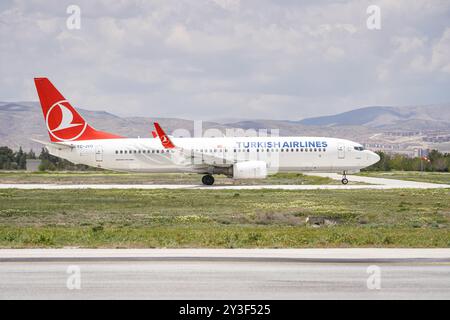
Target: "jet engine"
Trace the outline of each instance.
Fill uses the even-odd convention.
[[[263,179],[267,177],[267,167],[266,162],[262,161],[248,161],[244,162],[238,162],[233,165],[233,179]]]

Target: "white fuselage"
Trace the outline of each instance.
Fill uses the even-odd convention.
[[[181,172],[220,173],[221,168],[231,167],[235,163],[255,160],[266,162],[268,173],[275,173],[280,171],[347,172],[356,172],[363,168],[375,163],[379,160],[379,156],[372,151],[364,150],[360,144],[348,140],[332,138],[316,137],[243,137],[233,138],[170,138],[178,148],[172,149],[165,149],[158,138],[90,140],[69,142],[71,147],[48,144],[47,148],[51,154],[68,160],[77,164],[84,164],[90,166],[118,171],[151,172]]]

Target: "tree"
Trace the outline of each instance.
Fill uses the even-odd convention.
[[[391,170],[390,163],[390,156],[387,154],[381,151],[377,151],[376,153],[380,156],[380,160],[376,163],[367,168],[363,169],[363,171],[387,171]]]
[[[52,171],[56,170],[56,166],[51,162],[47,159],[43,159],[39,165],[38,168],[39,171]]]
[[[16,165],[17,165],[17,169],[24,170],[26,169],[26,160],[27,158],[26,153],[23,152],[22,147],[20,147],[18,152],[16,152],[14,156]]]
[[[13,150],[5,146],[4,147],[0,147],[0,169],[10,170],[15,168],[16,166],[14,154]]]
[[[27,155],[27,159],[36,159],[36,155],[34,151],[32,150],[34,149],[30,149],[30,150]]]
[[[431,162],[433,171],[437,171],[441,172],[448,171],[449,164],[450,160],[450,155],[448,154],[443,154],[436,150],[432,150],[429,154],[429,158]]]
[[[57,157],[53,156],[48,152],[46,148],[43,147],[39,156],[39,159],[41,159],[41,162],[38,168],[40,172],[41,171],[48,171],[46,170],[52,171],[56,170],[59,159]]]
[[[426,159],[419,157],[410,157],[402,154],[388,155],[381,151],[377,152],[380,156],[380,161],[369,167],[362,170],[364,171],[387,171],[391,170],[410,171],[441,171],[439,172],[450,171],[450,153],[443,154],[436,150],[431,150]]]

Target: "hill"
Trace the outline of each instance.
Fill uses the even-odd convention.
[[[329,136],[350,139],[364,143],[373,148],[397,151],[440,146],[440,144],[430,145],[429,141],[440,141],[442,146],[450,146],[450,105],[399,107],[377,106],[362,108],[334,115],[310,118],[297,121],[287,120],[245,120],[233,119],[228,121],[207,121],[202,123],[203,130],[212,129],[219,129],[223,134],[232,129],[278,129],[281,136]],[[39,102],[0,102],[0,145],[6,145],[16,150],[21,146],[26,150],[30,149],[39,150],[42,146],[29,139],[47,140],[48,138]],[[169,132],[184,136],[193,135],[194,121],[176,118],[122,117],[103,111],[95,111],[77,108],[87,121],[97,129],[106,131],[129,137],[151,137],[154,121],[158,121]],[[215,136],[221,133],[216,131]]]
[[[427,130],[432,129],[446,129],[450,128],[450,105],[431,105],[429,106],[388,107],[379,106],[365,107],[334,115],[310,118],[297,122],[304,125],[329,126],[366,126],[394,130]]]

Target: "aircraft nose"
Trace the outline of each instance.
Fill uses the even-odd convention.
[[[369,160],[370,158],[371,164],[373,164],[377,163],[381,159],[379,155],[377,153],[370,151]]]

